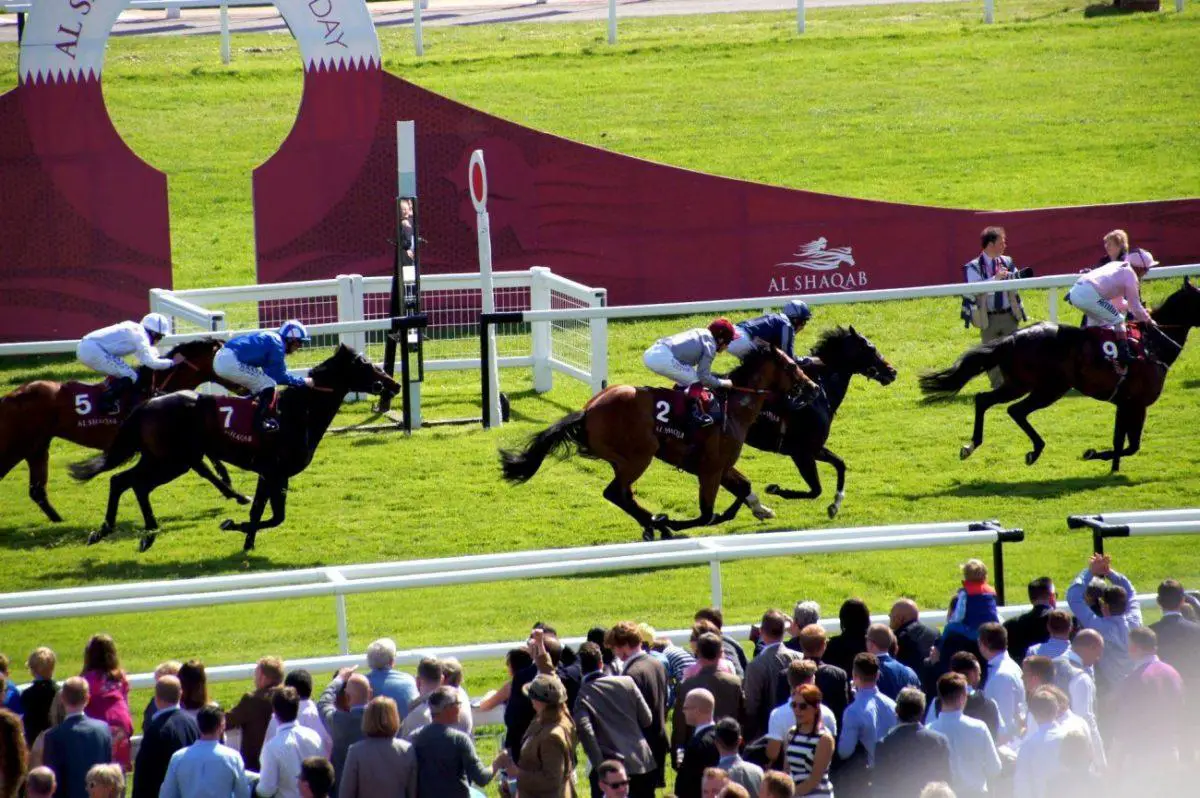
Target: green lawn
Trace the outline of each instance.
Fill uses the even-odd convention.
[[[1003,208],[1165,198],[1200,194],[1197,13],[1086,18],[1082,3],[999,3],[997,26],[982,27],[977,3],[809,11],[810,33],[796,39],[787,13],[623,22],[619,48],[605,47],[601,25],[490,26],[426,31],[429,57],[415,61],[406,30],[381,31],[388,70],[495,113],[579,140],[692,168],[805,188],[908,202]],[[72,484],[64,467],[87,453],[68,444],[54,444],[50,492],[67,521],[51,527],[26,498],[23,467],[0,482],[0,570],[5,590],[627,541],[639,530],[600,496],[606,468],[579,459],[552,466],[523,488],[501,483],[494,453],[585,402],[586,390],[564,379],[546,398],[531,394],[528,373],[504,373],[517,423],[490,433],[471,427],[328,440],[310,470],[292,483],[287,526],[260,536],[258,551],[243,557],[239,538],[216,530],[221,517],[242,515],[193,475],[161,489],[153,497],[166,533],[147,556],[135,553],[139,514],[127,497],[118,534],[102,547],[81,545],[102,514],[108,483]],[[955,300],[821,308],[813,328],[852,321],[901,371],[892,387],[855,382],[829,444],[852,469],[840,525],[997,518],[1027,530],[1028,540],[1008,550],[1008,576],[1014,601],[1023,582],[1043,573],[1065,582],[1084,565],[1090,540],[1065,528],[1068,513],[1195,505],[1200,485],[1200,356],[1185,351],[1148,421],[1144,449],[1115,476],[1078,455],[1110,441],[1111,407],[1073,396],[1032,418],[1050,444],[1036,467],[1023,465],[1027,442],[1002,411],[991,415],[986,445],[967,463],[957,459],[970,430],[970,403],[920,404],[915,375],[947,364],[977,338],[959,325]],[[220,66],[215,38],[112,40],[104,85],[118,127],[137,151],[169,174],[178,286],[242,283],[251,275],[250,169],[269,155],[286,133],[299,99],[301,76],[294,44],[282,36],[236,36],[233,67]],[[708,568],[681,568],[616,576],[541,580],[349,597],[353,650],[386,633],[403,647],[519,639],[534,620],[548,620],[570,635],[629,616],[677,629],[708,599]],[[162,613],[4,625],[0,647],[18,662],[38,643],[56,648],[65,674],[76,669],[86,636],[102,628],[117,637],[129,670],[149,670],[162,658],[200,655],[210,664],[248,662],[269,651],[287,657],[333,653],[337,645],[331,598]],[[956,564],[982,552],[958,548],[753,561],[724,567],[726,613],[733,623],[755,621],[764,608],[815,597],[831,616],[843,597],[861,595],[879,612],[900,594],[940,608],[957,584]],[[1144,591],[1165,575],[1200,581],[1200,562],[1191,543],[1157,538],[1112,544],[1117,564]],[[701,319],[612,324],[609,367],[614,381],[646,382],[639,353],[657,336]],[[695,512],[694,481],[658,465],[638,485],[645,504],[679,516]],[[725,533],[832,526],[820,502],[774,502],[779,519],[763,526],[744,514]],[[475,401],[472,376],[431,380],[429,415],[463,415]],[[0,364],[0,391],[36,378],[79,374],[67,362],[47,360]],[[792,465],[780,457],[748,451],[743,470],[758,485],[800,483]],[[469,688],[476,694],[500,682],[501,665],[468,664]],[[14,49],[5,46],[0,83],[15,83]],[[1045,317],[1045,297],[1026,297],[1032,316]],[[1171,287],[1156,283],[1147,293],[1159,301]],[[240,686],[223,684],[215,692],[226,701]]]

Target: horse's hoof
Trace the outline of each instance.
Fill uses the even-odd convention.
[[[644,528],[642,533],[642,537],[643,541],[647,542],[651,542],[655,540],[655,533],[654,529],[650,528]]]
[[[236,522],[231,519],[225,519],[220,523],[219,528],[224,531],[231,531],[235,530],[236,526]]]
[[[764,521],[772,519],[776,517],[776,513],[770,508],[764,505],[759,505],[752,508],[752,513],[757,520]]]
[[[1026,466],[1031,466],[1037,462],[1041,454],[1041,450],[1035,450],[1027,453],[1025,457]]]
[[[238,494],[233,497],[237,504],[244,506],[251,503],[251,499],[243,494]]]
[[[660,513],[651,517],[651,524],[653,528],[661,530],[665,528],[669,520],[668,515]]]
[[[829,505],[827,509],[827,514],[830,519],[834,519],[837,515],[840,509],[838,505],[835,503]]]
[[[89,534],[87,541],[87,545],[90,546],[97,544],[103,540],[103,536],[98,531],[94,531]]]
[[[140,553],[144,553],[152,547],[156,540],[157,534],[149,534],[142,537],[139,541],[138,549]]]
[[[965,460],[970,457],[973,452],[975,448],[973,444],[962,445],[960,452],[960,459]]]
[[[780,489],[780,485],[772,483],[766,486],[764,490],[766,494],[774,495],[778,495]]]
[[[63,521],[63,519],[59,513],[52,508],[43,508],[50,522],[55,523],[59,523]]]
[[[1093,460],[1098,459],[1098,454],[1097,450],[1093,448],[1089,448],[1083,453],[1082,458],[1084,460]]]

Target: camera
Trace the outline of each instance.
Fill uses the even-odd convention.
[[[1009,272],[1008,279],[1022,279],[1034,277],[1034,271],[1032,267],[1013,267]]]

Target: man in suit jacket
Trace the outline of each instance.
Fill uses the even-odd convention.
[[[156,680],[154,700],[156,711],[144,729],[143,738],[135,762],[136,777],[131,798],[158,798],[171,758],[175,752],[192,744],[200,737],[199,727],[194,719],[182,711],[179,704],[181,697],[181,684],[176,676],[166,675]]]
[[[746,720],[743,733],[753,741],[766,732],[770,713],[784,698],[778,687],[783,684],[786,692],[786,668],[793,659],[802,659],[801,655],[783,646],[782,643],[789,619],[778,609],[767,610],[762,617],[760,633],[764,646],[760,654],[746,666],[744,687]]]
[[[238,704],[225,714],[226,729],[241,729],[241,752],[246,770],[257,772],[260,768],[260,754],[266,738],[266,732],[273,715],[271,696],[274,689],[281,685],[284,679],[283,663],[278,657],[269,656],[259,659],[254,674],[255,689],[244,694]]]
[[[333,741],[331,760],[338,778],[343,771],[349,747],[363,738],[362,722],[366,706],[371,697],[371,687],[365,676],[355,673],[353,668],[342,668],[323,692],[318,702],[318,709]],[[350,708],[346,711],[339,710],[336,705],[337,697],[344,687]],[[337,783],[331,795],[337,797]]]
[[[86,717],[83,713],[90,697],[87,682],[81,677],[71,677],[62,686],[62,696],[66,717],[62,724],[47,731],[44,740],[44,762],[55,774],[58,786],[55,798],[88,798],[86,775],[93,765],[110,763],[113,759],[111,731],[106,723]]]
[[[628,621],[617,623],[606,636],[606,644],[623,663],[623,674],[632,680],[649,708],[651,715],[651,724],[643,729],[643,735],[650,747],[654,759],[657,786],[665,787],[665,772],[666,756],[670,746],[666,729],[666,718],[668,687],[666,670],[663,664],[642,650],[642,641],[635,624]]]
[[[675,795],[679,798],[700,798],[704,771],[707,767],[714,767],[721,758],[715,739],[716,731],[714,721],[715,698],[711,692],[699,686],[690,691],[680,707],[680,712],[685,715],[686,724],[695,730],[684,748],[677,753],[678,762]]]
[[[905,687],[898,695],[896,701],[897,724],[878,745],[875,752],[875,766],[872,776],[873,788],[872,795],[878,798],[917,798],[926,784],[939,781],[949,782],[951,778],[949,743],[945,736],[924,727],[921,722],[925,712],[925,697],[919,688]]]
[[[709,621],[716,626],[721,636],[723,648],[726,658],[730,663],[739,679],[743,679],[745,670],[748,662],[744,649],[735,639],[723,632],[723,613],[719,608],[709,607],[696,611],[693,621]]]
[[[983,344],[1015,332],[1025,316],[1018,294],[1014,292],[997,291],[989,294],[966,295],[965,299],[973,305],[972,319],[976,326],[981,328],[981,337]],[[1004,256],[1007,244],[1005,231],[1002,227],[989,226],[981,232],[982,253],[976,258],[963,266],[965,281],[971,283],[1014,276],[1011,258]],[[997,388],[1004,381],[998,367],[989,371],[992,388]]]
[[[602,798],[598,780],[598,766],[606,760],[614,759],[622,762],[629,777],[629,794],[635,798],[653,798],[658,779],[653,753],[642,732],[654,721],[649,707],[632,679],[626,676],[604,676],[602,651],[596,643],[588,642],[581,646],[578,653],[582,684],[572,713],[580,741],[591,765],[590,778],[593,798]]]
[[[1162,660],[1176,669],[1185,678],[1185,686],[1193,691],[1200,686],[1194,683],[1200,678],[1200,624],[1186,620],[1181,614],[1182,606],[1186,599],[1183,587],[1177,580],[1167,579],[1161,583],[1158,589],[1157,602],[1163,612],[1162,619],[1150,626],[1157,635],[1158,655]]]
[[[697,660],[701,667],[698,673],[681,684],[677,692],[676,709],[672,719],[671,746],[677,751],[683,748],[693,731],[694,724],[686,723],[686,714],[683,709],[687,695],[694,690],[703,689],[714,699],[714,717],[733,717],[740,721],[744,716],[744,698],[740,680],[732,674],[719,671],[717,666],[722,653],[721,638],[712,633],[704,633],[697,642]]]
[[[1047,616],[1056,606],[1056,589],[1050,577],[1039,577],[1028,584],[1028,594],[1032,609],[1003,623],[1008,635],[1008,649],[1010,657],[1018,664],[1022,662],[1031,646],[1045,642],[1051,638],[1047,625]]]
[[[924,661],[929,656],[931,648],[937,643],[938,633],[919,621],[919,609],[916,603],[910,599],[901,599],[894,604],[889,613],[890,627],[895,635],[898,648],[894,658],[920,675]]]
[[[832,711],[840,728],[845,710],[852,700],[853,696],[849,676],[843,669],[824,660],[827,643],[826,633],[823,627],[818,624],[811,624],[801,629],[800,642],[804,657],[817,663],[815,685],[821,690],[823,697],[822,703]]]

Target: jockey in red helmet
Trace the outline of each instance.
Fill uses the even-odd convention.
[[[725,350],[734,337],[734,328],[731,322],[724,318],[717,318],[705,328],[697,328],[659,339],[644,354],[644,362],[651,371],[672,380],[676,385],[685,387],[692,402],[693,417],[700,428],[713,425],[713,419],[703,405],[704,389],[728,389],[733,386],[729,380],[716,377],[711,372],[712,363],[718,353]]]

